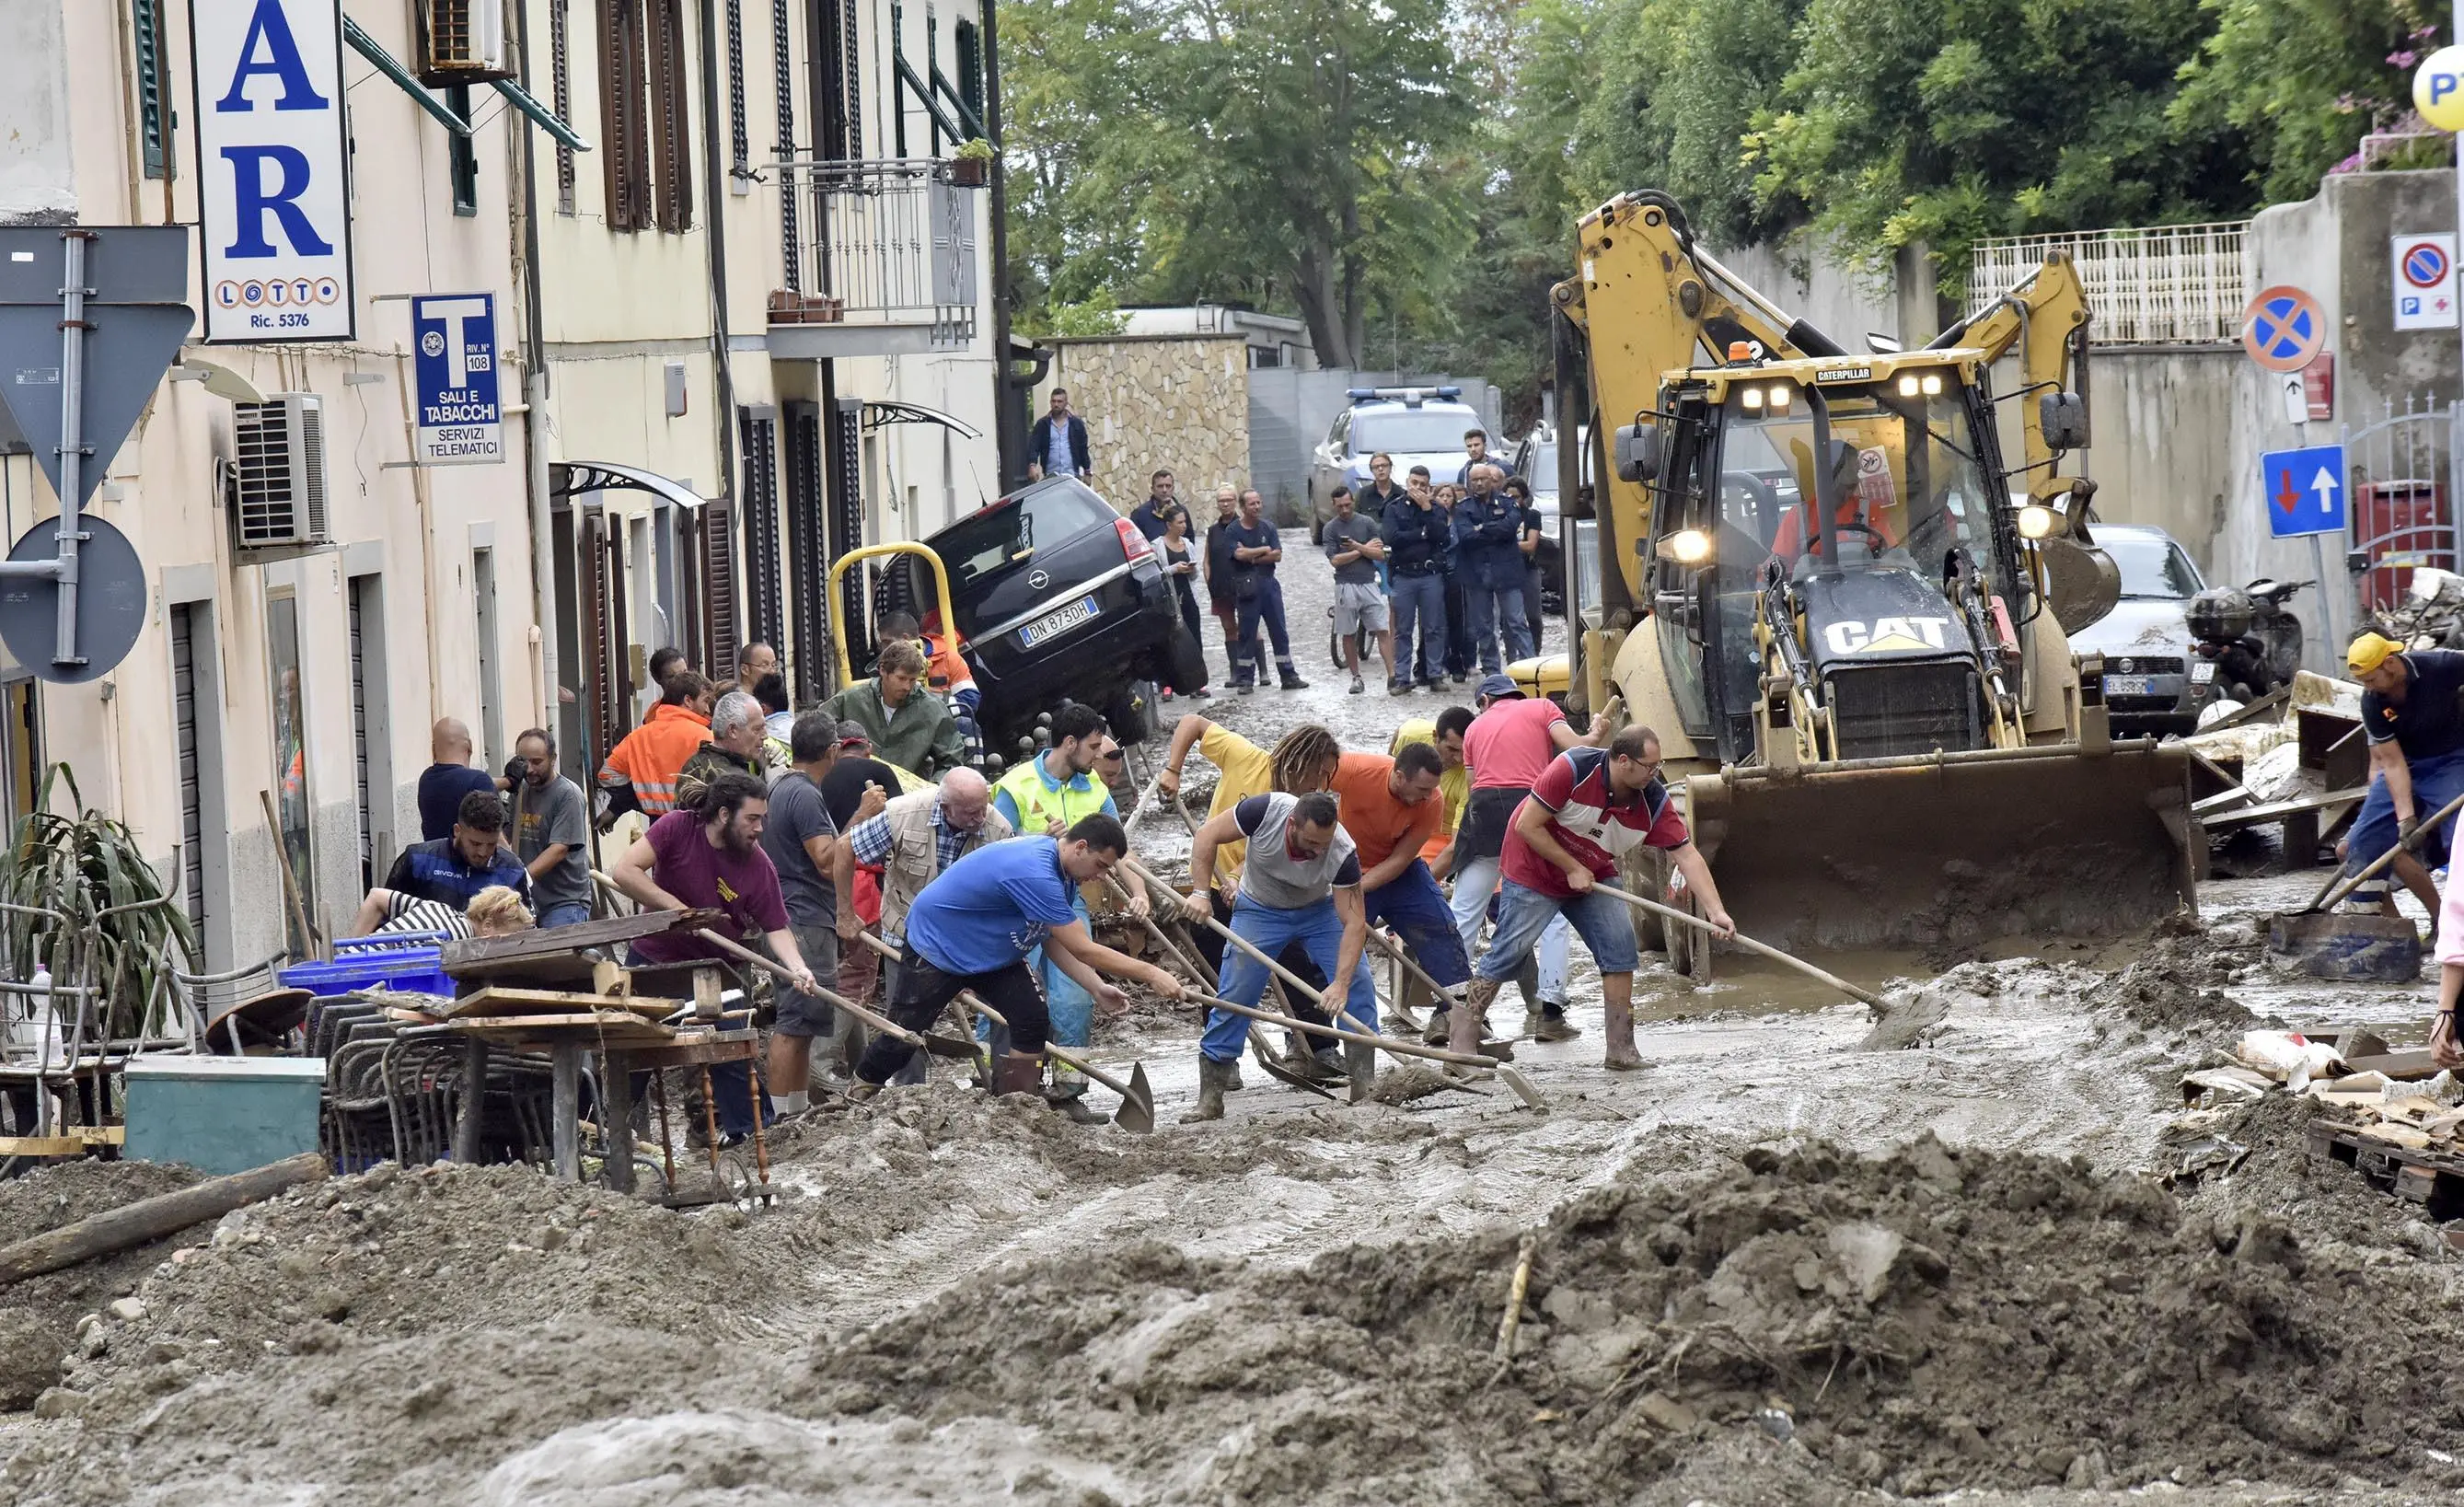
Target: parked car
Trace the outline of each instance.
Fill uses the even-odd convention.
[[[1032,735],[1037,716],[1067,698],[1103,711],[1120,742],[1141,742],[1154,732],[1158,683],[1202,684],[1202,652],[1182,624],[1156,554],[1135,525],[1077,478],[1054,476],[1000,499],[924,540],[948,570],[953,611],[982,698],[977,720],[990,752],[1014,761],[1020,737]],[[909,600],[930,608],[935,599],[929,567],[917,558],[900,557]]]
[[[1516,474],[1526,479],[1532,489],[1532,505],[1542,519],[1543,540],[1538,552],[1543,574],[1543,610],[1555,616],[1567,611],[1565,567],[1559,507],[1558,434],[1553,425],[1544,420],[1522,437],[1512,448],[1511,458]],[[1585,481],[1590,482],[1591,454],[1587,447],[1581,455]],[[1578,425],[1575,444],[1588,445],[1588,429]]]
[[[2153,526],[2098,523],[2093,530],[2096,543],[2114,560],[2121,573],[2121,597],[2110,612],[2069,638],[2074,653],[2096,651],[2103,655],[2103,693],[2113,732],[2129,735],[2185,733],[2194,730],[2199,714],[2216,698],[2213,662],[2195,657],[2188,616],[2189,601],[2206,587],[2196,565],[2167,532]]]
[[[1332,513],[1331,498],[1336,484],[1349,485],[1356,495],[1370,483],[1370,458],[1382,452],[1393,458],[1395,483],[1401,485],[1414,465],[1426,465],[1436,485],[1452,484],[1469,459],[1462,438],[1468,430],[1485,427],[1480,412],[1461,401],[1459,387],[1441,386],[1431,388],[1364,388],[1348,389],[1349,405],[1332,422],[1327,439],[1315,447],[1307,483],[1311,536]]]

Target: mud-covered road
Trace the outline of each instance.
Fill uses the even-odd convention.
[[[512,1168],[381,1170],[235,1216],[185,1241],[0,1292],[0,1502],[613,1503],[1800,1503],[1965,1493],[1964,1500],[2084,1503],[2176,1494],[2186,1502],[2431,1502],[2464,1488],[2464,1414],[2451,1399],[2464,1333],[2464,1271],[2418,1211],[2303,1163],[2301,1106],[2280,1099],[2178,1131],[2180,1072],[2206,1063],[2255,1019],[2420,1028],[2427,989],[2317,988],[2287,978],[2255,943],[2251,920],[2306,898],[2310,875],[2211,885],[2205,919],[2126,945],[2013,947],[1934,975],[1904,957],[1831,960],[1900,1002],[1887,1020],[1727,958],[1706,989],[1650,967],[1637,985],[1643,1074],[1600,1071],[1596,978],[1577,961],[1574,1042],[1517,1048],[1548,1111],[1461,1087],[1347,1108],[1249,1075],[1222,1123],[1177,1125],[1195,1093],[1196,1020],[1142,1010],[1099,1031],[1099,1061],[1144,1064],[1158,1096],[1156,1135],[1075,1127],[1026,1100],[993,1103],[949,1080],[805,1119],[778,1137],[775,1208],[676,1215]],[[1312,719],[1364,748],[1450,696],[1351,697],[1325,660],[1325,569],[1298,549],[1285,569],[1308,690],[1199,704],[1262,742]],[[87,1164],[0,1186],[0,1232],[31,1231],[154,1189],[178,1174]],[[2190,1139],[2239,1149],[2231,1172],[2180,1177]],[[1160,864],[1185,857],[1186,834],[1144,821],[1139,843]],[[1501,1341],[1518,1269],[1525,1300]]]

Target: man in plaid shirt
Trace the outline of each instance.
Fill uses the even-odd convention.
[[[848,826],[836,851],[837,930],[842,942],[842,957],[875,957],[859,940],[868,926],[855,908],[855,871],[860,866],[878,875],[880,900],[878,934],[894,946],[903,945],[906,914],[922,888],[968,852],[1017,835],[1009,823],[992,809],[988,785],[979,772],[962,765],[946,774],[937,787],[913,791],[890,801],[879,814]],[[901,1075],[919,1082],[925,1058],[918,1054]],[[885,979],[879,994],[865,988],[866,997],[889,998],[895,979]],[[850,982],[843,971],[842,987]]]

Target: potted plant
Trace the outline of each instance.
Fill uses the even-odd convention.
[[[995,154],[992,145],[982,138],[972,138],[957,146],[949,160],[950,180],[954,185],[969,187],[983,187],[988,183],[991,166]]]
[[[0,900],[13,908],[0,913],[0,942],[10,973],[22,982],[43,967],[57,986],[83,986],[98,990],[86,1026],[87,1041],[170,1034],[175,1030],[177,990],[169,972],[175,961],[191,971],[198,967],[198,941],[186,915],[141,851],[125,823],[86,806],[68,764],[50,765],[39,784],[31,813],[19,820],[0,864]],[[64,1039],[75,1030],[76,994],[55,996]],[[55,784],[65,784],[74,816],[52,809]]]

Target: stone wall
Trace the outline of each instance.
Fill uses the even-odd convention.
[[[1096,490],[1125,512],[1149,493],[1149,477],[1157,468],[1174,471],[1182,499],[1208,497],[1219,484],[1248,485],[1250,443],[1247,360],[1244,337],[1233,335],[1045,339],[1055,353],[1049,371],[1035,394],[1033,413],[1044,414],[1052,386],[1067,388],[1074,410],[1089,425]]]

